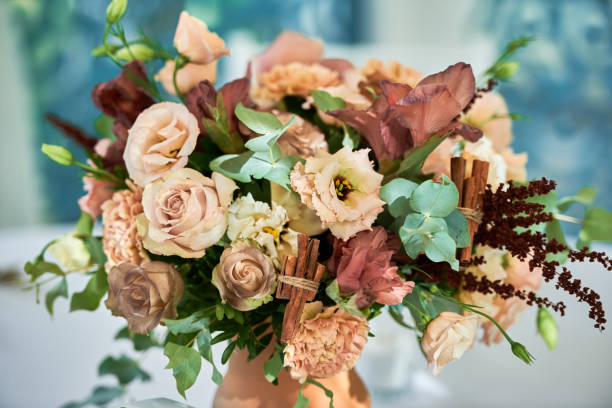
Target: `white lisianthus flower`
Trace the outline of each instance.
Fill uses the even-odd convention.
[[[284,255],[295,255],[297,251],[297,232],[286,226],[289,221],[286,210],[281,205],[275,205],[272,209],[267,203],[255,200],[250,193],[248,195],[237,198],[228,209],[228,218],[229,222],[227,234],[231,241],[242,240],[250,240],[260,245],[263,250],[273,261],[275,266],[279,268]]]
[[[53,257],[55,257],[58,263],[65,268],[65,273],[86,271],[92,264],[92,259],[90,253],[82,239],[75,237],[72,233],[56,240],[52,245],[49,246],[48,251]]]

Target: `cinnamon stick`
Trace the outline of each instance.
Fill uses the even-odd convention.
[[[462,157],[452,157],[451,160],[451,178],[453,182],[456,186],[458,190],[459,194],[458,205],[461,206],[463,197],[463,185],[465,176],[466,164],[466,160]]]
[[[473,176],[464,180],[463,187],[463,201],[462,206],[465,208],[475,209],[476,208],[478,196],[477,197],[476,178]],[[468,229],[470,237],[470,244],[466,247],[461,249],[460,262],[464,263],[469,261],[471,257],[473,238],[477,225],[475,221],[468,218]]]

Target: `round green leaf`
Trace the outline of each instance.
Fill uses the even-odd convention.
[[[428,216],[445,217],[451,213],[457,206],[459,196],[457,188],[451,180],[446,176],[442,176],[442,183],[436,183],[431,180],[426,181],[414,190],[410,199],[410,206],[416,211]]]

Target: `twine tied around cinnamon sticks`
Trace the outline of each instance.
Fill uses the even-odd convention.
[[[296,330],[299,325],[303,310],[306,302],[314,300],[320,281],[323,276],[325,267],[317,262],[319,245],[319,240],[315,239],[310,239],[305,233],[298,235],[298,253],[297,257],[291,256],[286,256],[283,260],[276,293],[276,297],[280,299],[288,299],[289,301],[285,309],[282,327],[281,342],[285,343],[291,340]]]
[[[474,235],[479,225],[482,221],[482,195],[485,189],[487,182],[489,167],[489,162],[478,160],[473,161],[471,172],[471,176],[466,178],[466,160],[461,157],[455,157],[451,159],[451,178],[457,188],[459,193],[458,208],[464,215],[468,222],[468,229],[470,237],[470,245],[461,250],[460,261],[463,265],[469,264],[471,257]]]

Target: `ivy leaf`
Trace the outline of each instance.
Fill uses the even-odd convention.
[[[457,208],[444,218],[448,228],[448,233],[451,237],[455,241],[458,248],[463,248],[469,246],[470,242],[470,237],[468,229],[468,224],[466,218]]]
[[[70,311],[83,310],[91,311],[96,310],[102,298],[107,293],[108,289],[107,275],[103,267],[101,267],[92,275],[83,291],[74,293],[71,299]]]
[[[458,270],[459,262],[455,257],[456,247],[456,242],[444,231],[431,234],[425,234],[424,242],[425,254],[431,260],[435,262],[441,262],[445,261],[449,263],[454,270]]]
[[[333,96],[327,92],[322,90],[312,90],[310,93],[312,96],[316,105],[321,111],[326,112],[342,109],[346,108],[346,103],[342,98]]]
[[[422,145],[411,150],[406,158],[401,163],[398,172],[398,176],[410,179],[418,176],[424,164],[426,159],[442,142],[445,139],[446,135],[433,135]]]
[[[596,194],[596,190],[591,187],[582,187],[575,196],[567,197],[560,199],[557,204],[557,208],[559,212],[564,212],[568,210],[570,206],[574,203],[579,203],[587,206],[592,204],[594,200]]]
[[[604,209],[595,207],[596,208],[591,208],[586,211],[582,228],[579,233],[579,239],[583,242],[588,243],[595,241],[612,242],[612,212],[608,211]]]
[[[148,373],[141,369],[138,363],[134,360],[124,355],[122,355],[118,358],[111,356],[106,357],[101,363],[98,368],[98,376],[108,375],[112,375],[116,377],[120,385],[127,385],[137,378],[144,382],[150,381],[151,377]]]
[[[168,342],[164,349],[164,354],[170,359],[165,369],[172,369],[176,382],[178,392],[186,399],[185,391],[191,387],[195,382],[200,371],[201,367],[201,356],[197,350],[170,342]]]
[[[68,291],[66,278],[62,277],[59,283],[52,287],[47,293],[45,299],[45,303],[48,313],[53,316],[53,305],[55,301],[58,297],[68,298]]]
[[[114,338],[115,340],[122,339],[126,339],[131,340],[133,344],[134,350],[139,351],[143,351],[153,347],[160,347],[160,343],[156,342],[151,334],[147,335],[144,335],[131,332],[127,326],[126,326],[117,333]]]
[[[172,334],[181,334],[192,333],[197,332],[208,326],[210,321],[204,313],[199,311],[192,314],[185,318],[176,320],[170,319],[161,319]]]
[[[303,394],[303,386],[305,385],[301,385],[299,388],[296,402],[293,407],[294,408],[307,408],[309,403],[309,400]]]
[[[196,339],[197,346],[201,356],[211,364],[213,369],[212,379],[217,385],[221,385],[223,380],[223,376],[217,369],[213,359],[212,348],[211,346],[212,338],[210,331],[207,329],[203,329]]]
[[[87,236],[84,240],[86,246],[90,253],[95,264],[102,267],[105,265],[107,259],[102,246],[102,238],[100,237]]]
[[[272,383],[276,380],[282,368],[283,364],[281,353],[277,349],[264,364],[264,373],[266,380]]]
[[[400,178],[396,178],[383,186],[380,191],[380,198],[388,204],[389,213],[393,216],[398,217],[404,215],[412,211],[409,203],[409,199],[414,190],[418,187],[418,184],[406,179]]]
[[[33,262],[28,261],[24,267],[24,270],[26,274],[30,275],[30,280],[33,282],[39,277],[45,273],[50,273],[58,275],[64,275],[63,271],[57,264],[50,262],[45,261],[41,259],[39,261],[38,259]]]
[[[414,190],[410,199],[410,206],[416,211],[428,216],[441,217],[447,217],[457,206],[459,194],[457,189],[453,182],[443,174],[442,179],[442,183],[436,183],[431,180],[425,181]]]

